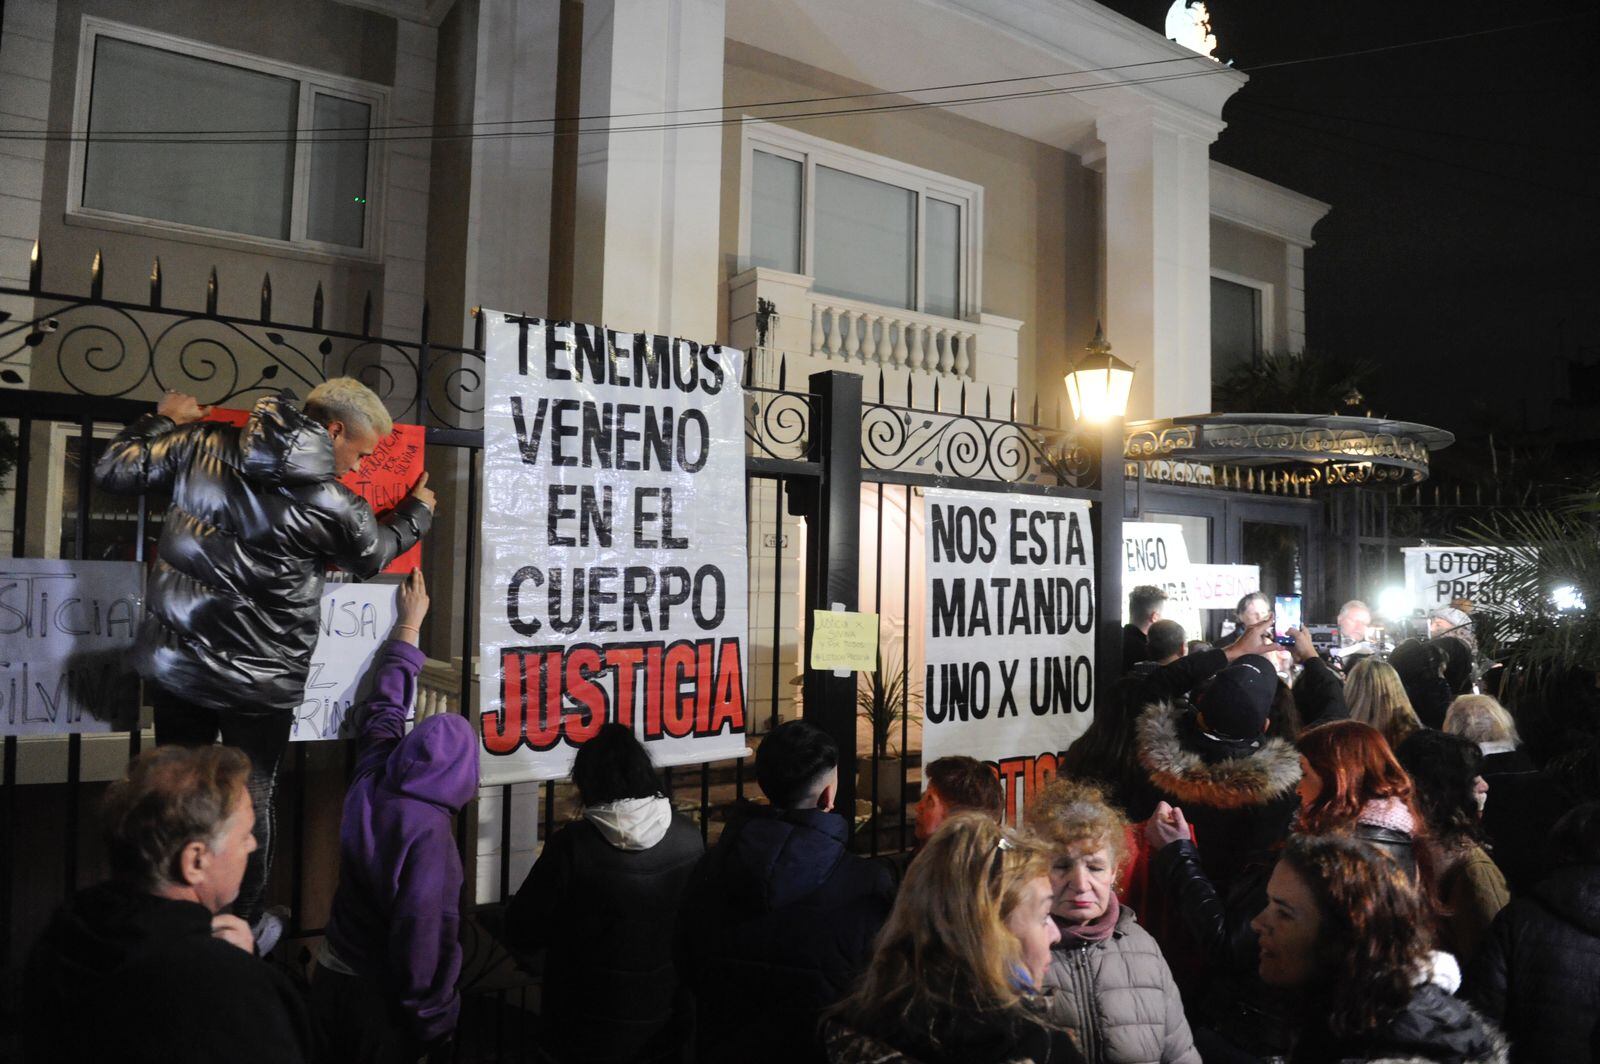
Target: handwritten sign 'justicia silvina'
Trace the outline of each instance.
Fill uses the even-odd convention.
[[[0,563],[0,736],[124,730],[130,727],[138,708],[138,683],[132,655],[141,618],[144,567],[138,562],[85,561],[52,559],[8,559]]]

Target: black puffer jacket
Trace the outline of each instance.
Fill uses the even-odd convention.
[[[148,586],[138,654],[140,674],[191,702],[220,709],[236,706],[290,710],[300,704],[317,635],[325,569],[333,564],[363,578],[373,576],[427,533],[432,512],[411,496],[378,522],[367,504],[335,479],[332,443],[325,429],[302,414],[284,394],[261,399],[243,429],[205,421],[180,428],[169,418],[152,413],[127,426],[109,445],[95,470],[98,486],[113,493],[172,492]]]
[[[748,806],[701,861],[691,880],[677,924],[679,972],[694,994],[698,1024],[698,1061],[713,1064],[761,1060],[775,1064],[823,1059],[818,1023],[821,1012],[844,997],[867,964],[875,937],[889,913],[893,896],[892,879],[882,866],[845,851],[849,825],[840,815],[815,809],[778,811],[764,806]]]
[[[1468,970],[1463,995],[1488,1016],[1501,1023],[1513,1043],[1513,1061],[1560,1061],[1578,1064],[1594,1060],[1592,1046],[1600,1034],[1600,865],[1577,865],[1560,868],[1527,896],[1516,898],[1496,916],[1487,941]]]

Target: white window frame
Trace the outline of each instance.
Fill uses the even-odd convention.
[[[309,207],[311,129],[316,93],[369,105],[371,132],[386,126],[390,90],[386,87],[100,18],[84,15],[80,35],[65,216],[68,222],[253,250],[267,249],[315,258],[381,262],[387,155],[385,140],[369,131],[367,165],[367,197],[362,248],[309,239],[306,235]],[[102,36],[296,81],[299,85],[289,240],[285,240],[93,208],[83,203],[87,135],[96,43]]]
[[[1210,271],[1210,277],[1256,290],[1261,293],[1260,304],[1260,333],[1262,340],[1261,355],[1272,353],[1276,348],[1274,326],[1274,291],[1276,287],[1273,283],[1215,268]]]
[[[802,164],[801,274],[814,278],[814,204],[815,170],[818,164],[917,193],[915,248],[915,305],[909,311],[925,315],[925,289],[924,241],[926,230],[926,204],[929,197],[958,206],[961,219],[958,293],[961,317],[953,320],[975,321],[982,310],[982,224],[984,188],[980,185],[745,116],[742,127],[740,209],[738,260],[740,272],[751,267],[751,239],[754,151],[760,151],[793,160]]]

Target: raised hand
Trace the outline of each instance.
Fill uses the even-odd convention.
[[[156,413],[170,419],[180,426],[203,419],[211,413],[211,406],[201,406],[194,397],[185,393],[169,390],[158,403]]]

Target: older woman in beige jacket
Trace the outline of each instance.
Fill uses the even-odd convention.
[[[1155,940],[1138,923],[1132,910],[1119,904],[1114,888],[1128,855],[1128,820],[1105,800],[1102,790],[1090,784],[1057,778],[1043,790],[1029,811],[1028,824],[1053,850],[1051,877],[1055,898],[1052,914],[1061,932],[1046,979],[1050,1020],[1071,1030],[1090,1064],[1201,1064],[1171,971]]]

